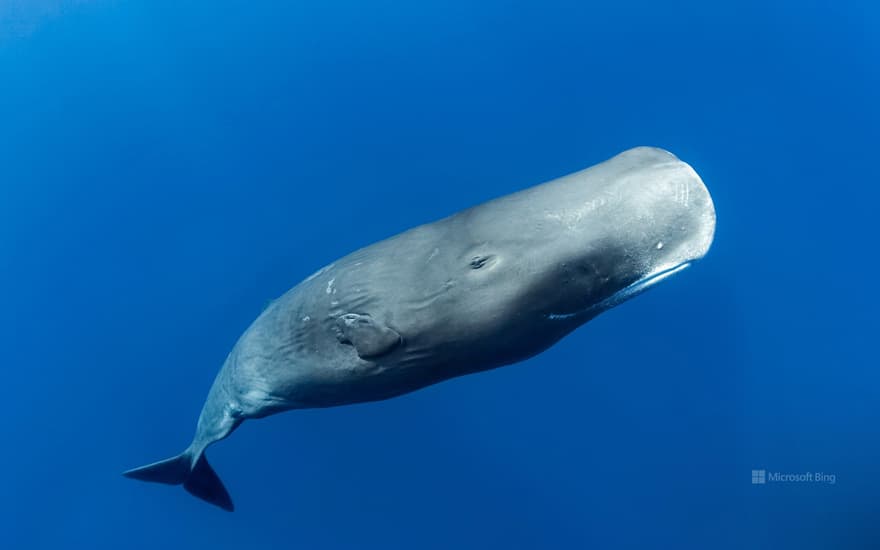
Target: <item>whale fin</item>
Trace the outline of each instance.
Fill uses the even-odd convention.
[[[191,472],[191,458],[186,452],[179,455],[165,460],[129,470],[122,474],[126,477],[146,481],[177,485],[184,483]]]
[[[177,456],[158,462],[130,470],[123,473],[125,477],[146,481],[177,485],[182,484],[185,490],[197,497],[230,512],[235,509],[230,496],[222,482],[208,462],[204,454],[200,455],[194,466],[192,466],[192,457],[187,451]]]
[[[219,477],[208,462],[204,454],[202,454],[193,469],[191,474],[184,483],[184,489],[193,495],[199,498],[230,512],[235,509],[230,496]]]
[[[388,353],[398,346],[401,341],[401,337],[397,332],[373,319],[370,315],[350,313],[337,318],[337,339],[342,343],[354,346],[359,357],[366,359],[377,357]]]

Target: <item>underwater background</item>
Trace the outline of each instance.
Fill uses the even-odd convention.
[[[880,549],[880,371],[876,290],[880,180],[880,4],[873,2],[654,2],[122,1],[0,0],[0,333],[2,385],[0,547],[10,549],[493,548]],[[638,144],[665,147],[696,168],[713,195],[718,217],[715,245],[704,261],[583,327],[544,354],[514,366],[452,380],[387,402],[288,413],[248,424],[207,452],[238,507],[231,515],[171,487],[126,480],[121,471],[176,454],[188,444],[207,389],[237,337],[271,300],[322,266],[359,247],[469,206],[584,168]]]

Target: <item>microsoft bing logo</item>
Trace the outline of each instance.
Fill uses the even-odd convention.
[[[751,472],[751,484],[756,485],[762,485],[772,483],[791,482],[808,483],[821,483],[831,485],[835,485],[837,481],[837,475],[832,473],[818,472],[800,472],[790,473],[774,471],[769,472],[763,469],[753,469]]]

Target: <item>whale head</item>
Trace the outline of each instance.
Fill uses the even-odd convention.
[[[624,152],[608,162],[620,164],[621,175],[601,191],[607,206],[593,221],[594,231],[584,237],[584,246],[574,257],[593,269],[593,277],[588,277],[594,299],[588,308],[595,313],[607,310],[639,294],[688,267],[705,256],[712,244],[715,230],[716,216],[712,199],[702,180],[691,166],[679,160],[672,154],[659,149],[643,147]]]
[[[515,314],[536,315],[579,324],[637,295],[702,258],[710,248],[715,231],[715,210],[709,193],[696,171],[670,153],[657,148],[639,147],[620,154],[598,165],[494,201],[468,219],[469,227],[477,227],[474,233],[485,234],[490,226],[498,238],[469,250],[468,258],[491,258],[485,280],[492,292],[481,293],[472,308],[504,313],[505,318]],[[517,218],[506,214],[511,211],[521,212]]]

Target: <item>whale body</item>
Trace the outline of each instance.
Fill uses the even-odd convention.
[[[639,146],[595,166],[476,206],[437,221],[423,225],[356,251],[319,270],[270,304],[242,335],[226,359],[209,392],[190,446],[176,457],[125,472],[129,478],[180,485],[194,495],[231,512],[232,499],[205,457],[205,447],[226,437],[244,421],[294,409],[333,406],[386,399],[454,377],[515,363],[541,352],[590,319],[641,292],[703,257],[713,241],[716,215],[710,195],[696,171],[667,151]]]

